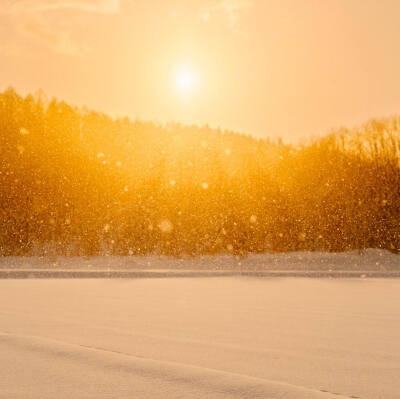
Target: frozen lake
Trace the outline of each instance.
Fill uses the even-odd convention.
[[[82,279],[0,280],[0,399],[116,398],[262,398],[279,399],[328,398],[399,399],[400,392],[400,279],[328,279],[218,277],[212,278],[110,279]]]

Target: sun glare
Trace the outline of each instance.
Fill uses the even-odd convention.
[[[187,66],[183,66],[175,73],[175,86],[179,93],[186,96],[191,94],[195,91],[197,82],[196,76],[193,70]]]

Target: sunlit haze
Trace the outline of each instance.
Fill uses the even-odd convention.
[[[400,4],[397,0],[329,0],[323,1],[305,0],[69,0],[1,0],[0,5],[0,90],[12,85],[22,94],[42,89],[50,98],[56,96],[74,104],[85,105],[118,116],[125,116],[164,123],[171,121],[225,128],[262,137],[282,137],[288,140],[324,133],[335,127],[357,125],[371,118],[395,114],[400,108],[399,84],[400,55],[398,51]]]
[[[0,399],[256,399],[400,399],[400,0],[0,0]]]

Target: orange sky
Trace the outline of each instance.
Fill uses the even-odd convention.
[[[400,0],[97,0],[0,0],[0,90],[11,85],[24,94],[41,88],[49,95],[80,105],[86,105],[112,114],[162,122],[171,120],[222,127],[262,136],[281,137],[290,140],[323,133],[336,126],[358,124],[372,117],[398,113],[400,109]],[[194,91],[183,97],[176,86],[176,75],[184,65],[196,79]]]

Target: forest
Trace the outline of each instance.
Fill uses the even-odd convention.
[[[231,253],[242,256],[251,253],[295,251],[326,251],[335,252],[379,248],[400,252],[400,116],[372,120],[357,128],[336,130],[328,135],[299,144],[288,144],[280,140],[263,139],[205,126],[185,126],[177,123],[159,124],[126,118],[113,118],[85,107],[76,107],[55,99],[49,100],[41,92],[23,97],[10,87],[0,94],[0,256],[19,255],[135,255],[158,254],[177,256]]]

